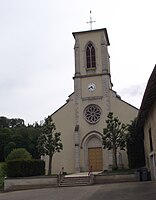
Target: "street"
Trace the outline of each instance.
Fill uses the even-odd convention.
[[[0,200],[156,200],[156,182],[135,182],[133,183],[119,183],[111,184],[95,185],[91,186],[71,187],[50,188],[42,189],[26,190],[22,191],[4,192],[0,193]]]

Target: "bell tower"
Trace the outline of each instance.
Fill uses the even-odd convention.
[[[74,86],[74,90],[77,94],[78,90],[80,90],[80,97],[83,98],[95,96],[99,96],[103,97],[106,92],[106,90],[111,88],[110,64],[109,60],[109,56],[107,46],[109,45],[109,41],[106,29],[100,29],[98,30],[94,30],[82,32],[79,32],[73,33],[73,35],[75,39],[75,48],[74,46],[75,54],[75,67]]]
[[[112,87],[110,69],[110,64],[108,51],[109,41],[107,32],[106,28],[102,29],[80,32],[74,32],[73,34],[75,41],[74,52],[75,50],[75,73],[74,78],[75,113],[75,133],[74,131],[75,139],[75,172],[79,172],[80,170],[81,161],[80,144],[83,137],[87,132],[92,132],[93,130],[97,130],[99,125],[102,124],[102,117],[104,120],[107,113],[111,110],[110,97],[110,90]]]

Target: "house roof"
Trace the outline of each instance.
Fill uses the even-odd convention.
[[[140,108],[138,115],[137,125],[140,127],[143,126],[143,125],[148,114],[156,99],[156,64],[155,66],[148,81],[144,94]]]

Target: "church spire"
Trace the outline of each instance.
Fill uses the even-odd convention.
[[[89,23],[90,24],[90,28],[92,31],[92,24],[97,21],[93,21],[92,18],[91,13],[92,15],[92,11],[90,9],[90,21],[86,23]]]

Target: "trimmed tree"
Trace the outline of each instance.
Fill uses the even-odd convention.
[[[31,154],[25,149],[23,148],[16,148],[18,149],[13,149],[7,157],[6,160],[7,162],[13,160],[31,160],[32,158]]]
[[[55,123],[53,123],[51,116],[48,116],[45,120],[42,127],[42,131],[41,134],[38,139],[38,148],[40,155],[45,155],[49,156],[48,171],[48,175],[51,175],[52,164],[52,160],[53,156],[56,152],[61,152],[59,151],[63,150],[63,144],[61,142],[61,137],[60,139],[61,134],[60,132],[56,132],[55,133],[56,129]]]
[[[118,117],[114,117],[112,112],[109,112],[107,118],[106,122],[107,126],[107,128],[104,128],[103,131],[102,144],[104,149],[112,150],[113,154],[113,168],[116,169],[118,168],[117,163],[117,149],[124,150],[125,150],[126,144],[126,134],[127,126],[119,121]]]

